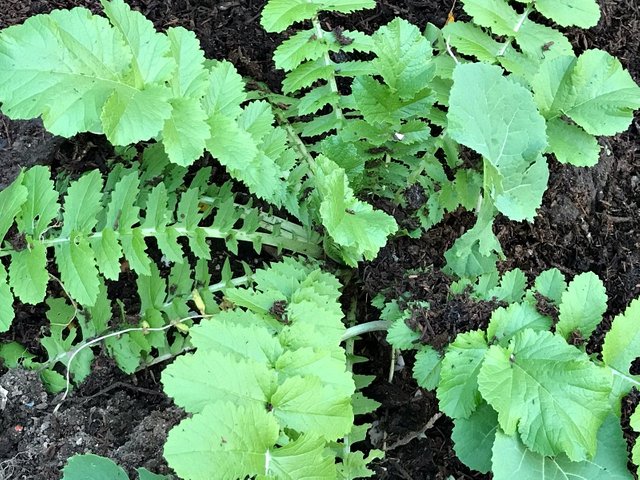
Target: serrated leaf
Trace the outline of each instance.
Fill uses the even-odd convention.
[[[413,349],[417,345],[421,338],[421,333],[410,328],[405,322],[407,316],[403,316],[392,323],[388,330],[386,339],[394,348],[402,350]]]
[[[55,247],[55,254],[61,280],[70,296],[83,306],[94,306],[99,290],[99,285],[98,272],[93,252],[87,240],[77,235],[75,238],[71,238],[70,242]]]
[[[573,124],[569,124],[559,118],[555,118],[547,121],[547,129],[549,144],[549,151],[554,154],[557,160],[562,163],[569,164],[580,167],[590,167],[596,165],[599,159],[600,147],[597,140],[594,136],[588,134],[580,127]]]
[[[574,332],[579,332],[583,339],[588,339],[597,326],[602,320],[602,316],[606,310],[608,297],[602,281],[593,272],[585,272],[575,277],[563,294],[559,309],[559,320],[556,326],[556,332],[566,339]]]
[[[498,421],[497,414],[490,406],[483,402],[471,415],[469,418],[459,418],[454,420],[454,427],[451,436],[454,443],[454,449],[458,458],[471,469],[479,471],[486,474],[492,469],[492,449],[498,429]]]
[[[88,233],[94,228],[97,222],[97,216],[101,209],[101,205],[103,182],[100,172],[97,170],[94,170],[84,175],[70,186],[64,199],[64,208],[62,234],[64,236],[69,236],[72,231]]]
[[[194,32],[185,29],[181,27],[172,27],[167,30],[167,35],[170,41],[171,53],[177,65],[171,81],[171,87],[175,97],[186,97],[199,98],[203,96],[209,80],[209,73],[204,66],[205,58],[199,42]]]
[[[524,291],[527,283],[527,279],[523,271],[517,268],[503,274],[499,286],[491,290],[488,295],[490,297],[494,297],[500,301],[504,301],[508,303],[515,303],[521,301],[524,295]]]
[[[13,297],[7,279],[7,273],[3,265],[0,263],[0,333],[8,331],[15,315],[13,307]]]
[[[292,442],[271,452],[265,464],[265,474],[272,475],[276,478],[286,480],[332,480],[336,478],[336,470],[335,459],[327,454],[324,440],[312,435],[302,435]]]
[[[36,239],[42,235],[59,213],[58,194],[55,190],[53,182],[50,178],[51,174],[48,168],[43,166],[34,166],[26,171],[22,179],[22,185],[27,188],[28,194],[26,202],[22,204],[20,216],[17,222],[19,231],[30,235]]]
[[[107,458],[92,454],[83,454],[70,457],[62,471],[63,475],[62,480],[130,480],[125,471],[114,462]]]
[[[540,480],[541,478],[559,480],[571,478],[581,479],[616,480],[630,480],[634,477],[627,470],[627,455],[626,446],[618,420],[615,416],[610,415],[598,432],[598,445],[594,459],[577,462],[572,462],[564,455],[551,458],[537,454],[528,449],[514,436],[509,436],[500,431],[496,432],[496,439],[493,447],[492,470],[495,480],[511,480],[515,478],[522,480]]]
[[[640,410],[637,406],[630,418],[630,427],[636,432],[640,432]],[[632,449],[632,462],[637,465],[640,464],[640,442],[636,441]]]
[[[274,417],[261,406],[253,404],[247,405],[235,405],[231,403],[214,403],[206,406],[201,413],[182,421],[179,425],[171,430],[164,447],[164,456],[180,477],[194,479],[217,478],[224,480],[251,477],[264,472],[267,457],[278,439],[279,429]]]
[[[477,378],[488,347],[484,332],[480,331],[473,331],[457,335],[455,340],[448,347],[441,364],[440,381],[436,390],[440,408],[444,413],[453,418],[468,418],[482,401],[478,388]]]
[[[273,57],[276,67],[287,71],[291,71],[300,65],[303,61],[314,60],[318,59],[329,52],[329,43],[318,40],[316,31],[311,29],[309,30],[303,30],[290,37],[279,45],[274,52]]]
[[[140,208],[135,204],[138,196],[140,185],[138,172],[134,171],[121,178],[116,185],[112,193],[107,212],[106,223],[108,227],[120,232],[130,232],[132,227],[139,222],[139,216]]]
[[[428,390],[435,390],[440,381],[440,377],[442,365],[442,358],[439,352],[429,346],[424,346],[416,353],[413,371],[413,376],[416,380],[419,386]]]
[[[546,331],[538,332],[527,329],[515,335],[507,348],[494,345],[488,351],[478,377],[478,385],[483,397],[498,413],[500,426],[507,435],[513,435],[518,431],[523,442],[528,448],[542,455],[555,455],[565,452],[572,461],[582,461],[595,454],[597,432],[611,409],[609,398],[613,376],[607,370],[592,363],[586,355],[576,348],[569,345],[560,337]]]
[[[451,22],[444,27],[442,34],[451,40],[450,41],[452,46],[461,53],[474,56],[480,61],[490,63],[494,62],[502,46],[480,28],[474,24],[461,22]]]
[[[203,99],[203,104],[206,112],[210,117],[214,116],[221,115],[234,119],[238,116],[241,110],[240,104],[246,100],[245,86],[241,76],[237,72],[234,66],[229,62],[226,61],[216,62],[210,71],[209,82],[206,94]],[[215,129],[211,132],[215,135]]]
[[[600,18],[600,9],[598,3],[594,0],[537,0],[535,3],[536,10],[559,25],[566,27],[571,26],[575,26],[583,28],[589,28],[595,26]]]
[[[282,90],[284,94],[290,94],[304,88],[309,87],[315,82],[322,79],[326,80],[330,77],[334,69],[333,65],[327,65],[323,59],[308,61],[303,63],[293,71],[288,74],[282,84]]]
[[[162,131],[162,143],[171,162],[184,166],[189,166],[203,154],[206,143],[210,136],[210,130],[206,121],[207,117],[198,100],[191,98],[179,98],[171,101],[172,109],[171,116],[165,121]]]
[[[507,308],[500,307],[493,312],[487,329],[487,338],[498,342],[505,347],[515,335],[525,329],[530,329],[534,331],[546,331],[550,329],[552,324],[551,319],[540,314],[534,306],[528,303],[518,303],[509,305]]]
[[[0,244],[13,223],[16,216],[20,211],[22,207],[27,201],[29,193],[28,189],[22,184],[23,175],[22,171],[11,184],[0,192]]]
[[[43,244],[36,242],[31,245],[26,249],[12,253],[9,268],[10,283],[15,296],[19,298],[22,302],[30,304],[36,304],[42,302],[46,294],[46,289],[49,279],[49,275],[47,269],[47,253],[46,248]]]
[[[489,192],[499,210],[513,220],[533,219],[547,185],[548,169],[545,161],[541,154],[545,150],[547,143],[544,118],[539,114],[530,92],[509,78],[505,78],[500,67],[482,64],[459,64],[454,71],[448,117],[448,131],[456,141],[473,149],[482,155],[492,168],[488,169]]]
[[[91,247],[95,253],[97,267],[105,278],[111,280],[117,280],[119,276],[121,268],[120,260],[122,256],[122,250],[115,233],[111,228],[106,228],[102,230],[100,237],[91,238]]]
[[[215,115],[209,118],[209,125],[211,129],[211,136],[207,141],[207,149],[225,166],[238,175],[243,171],[250,168],[250,164],[256,157],[258,153],[257,147],[250,134],[239,127],[236,121],[224,116],[219,115]]]
[[[375,7],[375,0],[339,0],[335,1],[323,0],[270,0],[266,5],[262,12],[261,23],[264,29],[269,32],[279,32],[284,30],[293,23],[309,19],[321,10],[325,10],[344,13],[350,13],[354,11]]]
[[[556,268],[543,271],[536,279],[535,282],[535,288],[537,292],[551,300],[556,304],[560,303],[562,296],[567,287],[564,275]]]
[[[121,242],[122,250],[128,262],[131,269],[139,275],[150,275],[150,270],[151,260],[146,251],[147,246],[143,234],[139,228],[135,228],[130,234],[121,236]]]

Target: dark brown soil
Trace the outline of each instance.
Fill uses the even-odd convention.
[[[508,260],[501,267],[505,269],[519,267],[531,276],[553,266],[570,275],[591,270],[603,278],[610,298],[606,321],[588,347],[597,353],[611,319],[640,293],[640,117],[628,131],[611,139],[603,139],[602,161],[593,169],[574,168],[552,162],[550,185],[534,224],[516,223],[499,218],[496,228]],[[56,480],[66,458],[74,453],[89,451],[111,457],[130,470],[143,466],[159,474],[168,471],[161,454],[166,432],[183,416],[162,393],[153,370],[125,377],[105,359],[100,357],[90,378],[53,416],[54,399],[46,395],[33,373],[9,370],[0,379],[0,385],[9,391],[8,407],[2,414],[0,425],[0,479]],[[358,346],[371,361],[363,366],[362,373],[375,374],[378,379],[366,392],[383,404],[374,417],[377,448],[408,440],[431,422],[426,434],[387,451],[386,458],[376,465],[377,479],[479,479],[490,478],[470,471],[456,459],[450,438],[451,422],[444,417],[432,422],[439,409],[434,394],[419,389],[411,377],[411,356],[404,357],[405,368],[395,374],[391,384],[387,380],[391,353],[382,336],[373,335]],[[447,296],[448,281],[439,272],[445,251],[473,219],[465,213],[448,215],[442,223],[419,239],[396,238],[383,250],[377,260],[361,266],[359,278],[367,299],[382,291],[390,298],[408,292],[414,299],[430,301],[432,310],[421,321],[438,332],[444,344],[458,332],[485,326],[492,306],[471,303],[462,298],[450,303]],[[196,32],[208,58],[229,58],[244,75],[266,82],[276,90],[283,75],[274,69],[270,56],[282,37],[265,33],[258,23],[263,0],[133,0],[129,3],[150,18],[160,30],[178,24]],[[38,163],[79,170],[100,166],[106,147],[103,138],[85,134],[69,141],[50,136],[37,121],[14,122],[0,116],[0,189],[23,167]],[[636,0],[600,0],[603,16],[598,26],[586,32],[572,31],[572,41],[580,48],[601,48],[619,57],[636,81],[640,81],[640,9]],[[371,31],[399,15],[422,27],[428,22],[443,26],[453,0],[379,0],[377,9],[351,16],[336,16],[324,19],[334,27],[339,25]],[[81,5],[99,12],[98,0],[0,0],[0,28],[19,23],[31,15]],[[38,338],[39,311],[19,311],[20,325],[0,339]],[[625,423],[639,396],[635,395],[624,401]],[[363,307],[359,313],[363,320],[377,319],[377,310]]]

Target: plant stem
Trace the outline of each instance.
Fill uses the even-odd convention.
[[[518,22],[513,29],[514,34],[510,36],[499,51],[496,56],[500,57],[504,55],[507,49],[511,44],[522,27],[528,16],[533,10],[533,4],[527,6],[527,7],[521,16]]]
[[[341,341],[346,341],[352,338],[368,333],[376,331],[384,331],[388,330],[392,322],[379,320],[355,325],[348,328],[341,337]]]

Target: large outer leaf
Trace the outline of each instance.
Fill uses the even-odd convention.
[[[488,473],[491,469],[491,459],[492,449],[498,427],[497,414],[490,406],[483,402],[471,416],[467,419],[461,418],[455,420],[452,435],[455,452],[459,459],[469,467],[484,473]]]
[[[583,28],[589,28],[596,25],[600,17],[600,10],[598,4],[595,0],[536,0],[535,7],[538,11],[558,24],[564,26],[577,26]]]
[[[62,480],[130,480],[125,471],[110,459],[96,455],[90,454],[75,455],[69,459],[67,465],[64,467]]]
[[[560,337],[548,332],[536,332],[526,329],[514,337],[507,348],[492,345],[486,355],[478,377],[478,385],[484,399],[497,411],[500,425],[506,434],[512,435],[518,430],[525,445],[532,450],[543,455],[555,455],[565,452],[572,461],[582,461],[595,454],[597,432],[611,409],[609,398],[613,376],[607,370],[592,363],[586,355],[568,344]]]
[[[485,170],[485,180],[489,185],[496,207],[503,213],[514,220],[533,219],[547,185],[548,168],[541,154],[547,146],[544,118],[539,114],[530,92],[520,85],[505,77],[500,67],[482,64],[460,64],[455,68],[453,76],[454,84],[451,91],[448,118],[448,131],[456,141],[473,149],[482,155],[489,164]]]
[[[569,479],[582,480],[630,480],[634,477],[627,470],[627,458],[626,443],[623,438],[618,419],[610,414],[598,432],[598,446],[594,459],[577,462],[572,462],[564,455],[560,455],[554,458],[545,457],[529,450],[515,437],[506,435],[499,430],[496,434],[496,438],[493,448],[493,459],[492,470],[494,480],[565,480]]]

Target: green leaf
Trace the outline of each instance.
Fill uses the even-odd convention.
[[[121,178],[116,185],[113,191],[108,207],[106,222],[107,226],[121,233],[130,232],[133,226],[139,222],[139,216],[140,208],[135,205],[139,191],[140,184],[138,172],[134,171]]]
[[[20,173],[16,179],[7,187],[0,192],[0,243],[3,239],[12,225],[16,216],[21,210],[22,206],[27,202],[29,193],[28,189],[22,184],[24,174]]]
[[[595,26],[600,18],[600,9],[598,3],[594,0],[536,0],[535,7],[541,14],[552,20],[556,23],[564,27],[573,26],[584,28],[589,28]]]
[[[547,185],[548,168],[541,154],[547,146],[544,118],[539,114],[530,92],[509,78],[505,78],[500,67],[482,64],[459,64],[453,74],[454,82],[450,97],[450,106],[448,114],[449,132],[456,141],[473,149],[482,155],[489,164],[487,168],[489,191],[498,209],[513,220],[533,220],[536,210],[540,205]]]
[[[92,454],[85,454],[81,455],[75,455],[70,458],[63,470],[63,475],[62,480],[129,480],[128,476],[124,470],[111,460],[107,458]]]
[[[406,324],[406,320],[410,317],[410,313],[401,317],[393,322],[387,331],[387,335],[386,340],[396,349],[406,350],[415,348],[415,347],[419,342],[421,338],[421,332],[412,329]]]
[[[502,277],[499,286],[491,290],[488,295],[490,297],[494,297],[499,301],[504,301],[508,303],[515,303],[521,301],[523,296],[527,281],[525,274],[520,269],[516,268],[505,273]]]
[[[321,479],[332,480],[336,478],[336,470],[335,459],[327,454],[324,440],[311,435],[302,435],[292,442],[273,451],[265,464],[265,473],[278,479],[303,480]]]
[[[313,83],[322,79],[326,80],[331,76],[334,71],[334,67],[325,63],[323,58],[318,60],[308,61],[302,64],[293,71],[288,74],[282,84],[282,90],[284,94],[291,94],[301,89],[312,86]]]
[[[30,304],[36,304],[42,302],[46,294],[46,289],[49,279],[49,275],[47,269],[47,256],[46,247],[42,244],[38,242],[33,244],[26,249],[21,251],[12,253],[9,269],[10,282],[14,295],[19,298],[22,302]]]
[[[170,477],[169,477],[165,475],[155,474],[149,471],[145,468],[139,468],[135,470],[139,474],[139,479],[137,480],[171,480]]]
[[[101,204],[103,183],[101,175],[98,170],[94,170],[84,175],[70,186],[67,191],[64,202],[64,209],[62,233],[63,236],[69,236],[73,232],[77,232],[90,233],[97,223],[97,217],[102,208]]]
[[[235,119],[241,111],[240,104],[246,100],[245,86],[241,76],[237,72],[235,68],[230,62],[224,61],[216,62],[210,71],[209,82],[206,94],[203,99],[203,104],[206,112],[210,117],[220,115]],[[215,135],[215,129],[211,132]]]
[[[634,299],[623,313],[616,316],[612,323],[611,328],[605,337],[602,349],[602,358],[605,364],[613,370],[615,382],[622,381],[622,385],[616,387],[620,389],[618,393],[620,397],[630,391],[633,386],[640,387],[640,376],[630,374],[630,369],[633,362],[639,355],[640,349],[640,331],[637,327],[638,318],[640,318],[640,299]]]
[[[235,405],[231,403],[213,403],[205,406],[202,412],[182,421],[179,425],[170,431],[164,447],[164,456],[172,467],[180,477],[194,479],[217,478],[221,480],[232,480],[249,477],[264,473],[267,460],[278,438],[279,427],[272,414],[267,412],[263,407],[255,404],[243,405]]]
[[[439,352],[429,346],[423,346],[416,354],[413,370],[413,376],[416,380],[419,386],[428,390],[435,390],[440,380],[442,362],[442,358]]]
[[[383,212],[374,210],[369,204],[360,201],[355,198],[353,191],[349,186],[345,171],[333,162],[321,156],[317,158],[316,185],[321,197],[320,213],[323,223],[329,234],[339,246],[350,248],[355,258],[363,257],[369,260],[373,259],[385,244],[388,236],[396,232],[398,228],[393,218]],[[348,264],[355,266],[357,260],[345,260]]]
[[[473,18],[475,23],[483,27],[491,29],[494,34],[508,37],[514,35],[514,27],[519,23],[519,16],[515,10],[504,0],[465,0],[463,4],[464,11]]]
[[[592,363],[586,355],[576,348],[569,345],[560,337],[546,331],[538,332],[527,329],[515,335],[507,348],[495,345],[489,348],[478,376],[478,385],[484,399],[497,411],[500,426],[508,436],[518,431],[524,444],[533,451],[547,456],[565,453],[572,461],[582,461],[596,453],[596,434],[611,409],[609,398],[612,380],[610,372]]]
[[[185,29],[181,27],[172,27],[167,30],[167,35],[170,41],[171,54],[176,62],[177,66],[174,72],[171,82],[174,97],[186,97],[199,98],[203,96],[209,83],[209,72],[204,66],[205,58],[199,42],[194,32]]]
[[[375,472],[369,469],[367,465],[376,459],[382,459],[385,453],[380,450],[371,450],[365,459],[363,452],[355,451],[349,452],[342,460],[342,464],[338,465],[338,478],[342,480],[348,480],[364,478],[369,478],[375,475]]]
[[[20,217],[17,222],[19,231],[31,235],[34,239],[38,239],[46,230],[59,213],[58,194],[55,190],[53,182],[50,178],[50,172],[48,168],[43,166],[34,166],[25,172],[21,183],[27,188],[28,194],[26,202],[22,205]]]
[[[559,118],[555,118],[547,121],[547,129],[549,144],[549,151],[553,153],[559,162],[580,167],[590,167],[596,165],[599,159],[600,147],[597,140],[594,136],[588,134],[580,127],[573,124],[569,124]]]
[[[552,324],[551,319],[540,314],[534,306],[528,303],[518,303],[509,305],[507,308],[500,307],[493,312],[487,330],[487,337],[490,341],[497,340],[502,346],[506,346],[515,335],[526,329],[530,329],[534,331],[546,331],[550,329]]]
[[[556,326],[556,332],[566,339],[574,332],[579,332],[584,340],[588,339],[597,326],[602,320],[602,316],[607,308],[607,296],[605,288],[598,276],[591,272],[585,272],[575,277],[563,294],[559,309],[559,320]]]
[[[283,69],[287,71],[291,71],[300,65],[303,61],[316,60],[329,52],[329,47],[328,43],[322,41],[318,41],[316,33],[314,29],[300,31],[283,42],[277,47],[273,55],[273,59],[277,68]]]
[[[556,268],[543,271],[536,279],[535,282],[535,290],[552,301],[556,304],[560,303],[563,294],[567,287],[564,275]]]
[[[0,263],[0,333],[8,331],[15,315],[13,307],[13,297],[7,279],[7,273],[3,265]]]
[[[631,480],[633,477],[627,469],[627,456],[626,443],[623,438],[618,419],[610,414],[598,432],[598,445],[594,459],[577,462],[570,461],[564,454],[553,458],[546,457],[535,453],[528,449],[514,436],[509,436],[498,430],[493,448],[493,456],[492,469],[495,480],[511,480],[515,478],[520,480],[565,479]]]
[[[61,280],[70,296],[83,306],[93,306],[99,293],[99,283],[98,272],[93,252],[87,240],[79,236],[71,238],[69,243],[62,244],[55,247],[55,254]]]
[[[150,275],[150,270],[151,260],[146,252],[147,246],[143,234],[140,229],[136,228],[128,235],[123,235],[121,238],[122,250],[132,270],[140,275]]]
[[[117,280],[119,276],[121,267],[120,260],[123,253],[115,233],[112,229],[107,227],[103,229],[100,236],[91,239],[91,247],[95,254],[97,266],[100,271],[105,278],[111,280]]]
[[[451,45],[458,51],[466,55],[475,56],[480,62],[494,63],[502,46],[476,25],[469,23],[459,22],[451,22],[445,26],[442,32],[444,36],[450,38]]]
[[[171,115],[164,124],[162,131],[162,139],[165,150],[171,162],[184,166],[189,166],[203,154],[206,143],[211,134],[209,127],[206,121],[207,117],[198,100],[191,98],[180,98],[171,101],[172,109]]]
[[[630,418],[630,427],[636,432],[640,432],[640,410],[637,406]],[[640,464],[640,444],[637,440],[633,446],[632,451],[632,462],[637,465]]]
[[[268,32],[281,32],[294,23],[309,19],[322,10],[346,13],[375,7],[375,0],[269,0],[262,12],[261,23],[264,29]]]
[[[469,418],[459,418],[454,420],[454,427],[451,436],[454,443],[454,449],[458,458],[466,465],[470,468],[486,474],[491,470],[492,464],[491,460],[492,454],[492,450],[498,429],[498,423],[497,414],[490,406],[483,402],[471,415]]]
[[[481,401],[477,380],[479,372],[488,348],[484,332],[480,331],[473,331],[457,335],[455,341],[450,344],[442,361],[441,367],[440,380],[437,390],[437,394],[440,408],[444,413],[453,418],[468,418],[475,410]]]

